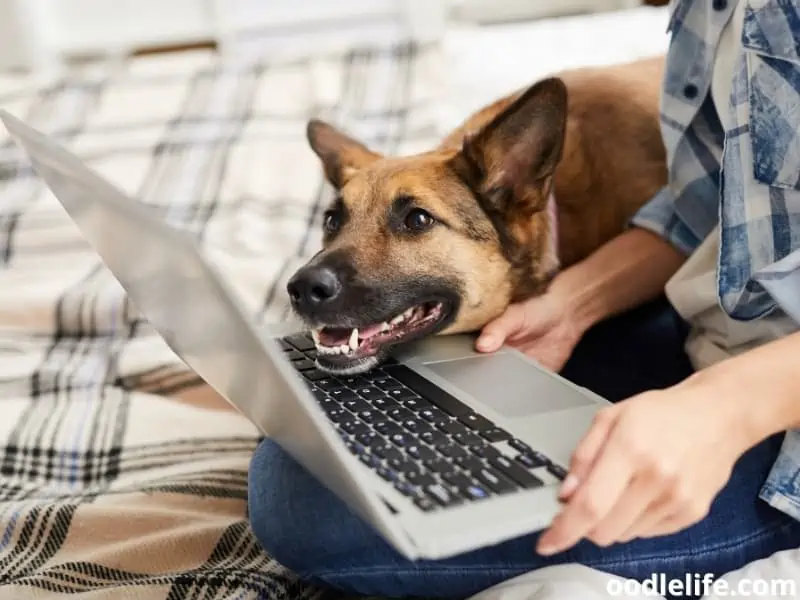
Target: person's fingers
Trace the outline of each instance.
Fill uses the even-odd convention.
[[[649,536],[650,532],[654,530],[656,525],[673,516],[676,511],[668,498],[661,497],[655,499],[647,509],[633,522],[628,527],[620,536],[620,541],[626,542],[636,538]]]
[[[506,340],[508,338],[526,327],[527,313],[523,304],[515,304],[509,306],[503,314],[483,327],[480,335],[476,342],[476,348],[482,352],[493,352],[500,348]]]
[[[559,498],[566,501],[586,478],[607,439],[612,428],[616,421],[617,407],[622,405],[614,405],[599,411],[595,416],[590,428],[576,447],[572,455],[568,473],[564,480],[559,493]]]
[[[621,444],[608,443],[604,448],[588,475],[585,481],[570,498],[562,511],[554,520],[550,528],[543,533],[537,544],[537,552],[547,555],[563,551],[573,546],[588,534],[609,515],[614,506],[625,499],[629,489],[629,484],[633,476],[633,465],[627,457]]]
[[[602,522],[589,532],[588,539],[600,546],[606,546],[619,541],[627,541],[625,537],[653,504],[657,494],[650,477],[636,476],[623,496],[621,501],[615,506]]]

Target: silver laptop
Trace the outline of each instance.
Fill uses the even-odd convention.
[[[315,368],[315,344],[306,334],[281,326],[259,331],[220,276],[204,258],[195,239],[168,226],[146,206],[120,192],[65,149],[2,110],[0,117],[15,140],[24,148],[33,165],[136,306],[182,360],[268,436],[276,442],[409,559],[440,559],[546,528],[559,509],[557,491],[572,451],[597,412],[607,401],[545,370],[510,347],[489,355],[474,353],[472,336],[435,336],[398,349],[386,363],[361,376],[332,376]]]

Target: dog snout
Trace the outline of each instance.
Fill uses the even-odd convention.
[[[308,266],[297,272],[288,283],[287,290],[291,301],[295,309],[302,314],[307,314],[326,307],[337,299],[342,291],[342,283],[336,272],[328,266]]]

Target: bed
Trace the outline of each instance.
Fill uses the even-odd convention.
[[[143,320],[3,131],[0,135],[0,599],[93,598],[166,599],[334,598],[336,594],[304,585],[260,549],[246,522],[247,464],[260,436],[254,427],[217,396],[206,391]],[[245,304],[262,324],[290,317],[284,289],[287,277],[316,249],[321,213],[331,194],[303,137],[308,117],[330,119],[384,152],[405,153],[426,147],[475,108],[501,94],[564,67],[615,62],[661,53],[666,46],[664,9],[644,8],[624,12],[490,28],[451,27],[440,48],[401,44],[353,48],[343,53],[272,61],[257,52],[223,62],[209,49],[81,64],[61,79],[44,84],[22,76],[0,75],[0,106],[58,138],[125,191],[156,207],[170,224],[197,234]]]

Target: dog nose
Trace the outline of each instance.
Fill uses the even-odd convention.
[[[342,285],[336,273],[328,267],[322,266],[318,267],[309,267],[302,269],[292,277],[287,286],[287,291],[294,306],[301,311],[318,308],[336,299],[342,290]]]

